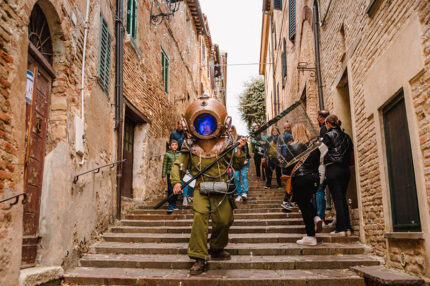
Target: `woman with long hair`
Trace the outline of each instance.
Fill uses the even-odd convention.
[[[315,233],[321,231],[322,227],[322,222],[317,215],[316,209],[312,203],[311,200],[317,189],[319,180],[319,175],[318,170],[320,159],[320,152],[318,148],[301,160],[287,169],[287,173],[291,175],[292,179],[291,184],[293,196],[301,211],[306,231],[306,236],[299,240],[297,240],[297,244],[304,245],[311,245],[313,246],[317,244]],[[293,158],[307,150],[309,142],[312,138],[308,129],[303,124],[299,123],[294,125],[292,129],[293,142],[287,146],[288,150],[286,156],[287,161],[291,161]]]
[[[323,138],[323,144],[327,146],[328,150],[324,157],[324,163],[326,167],[325,175],[328,186],[334,202],[336,213],[336,229],[330,234],[340,236],[346,236],[351,233],[352,228],[351,227],[349,211],[346,199],[346,193],[350,177],[349,166],[353,146],[351,138],[340,128],[341,122],[336,115],[333,114],[326,117],[325,124],[327,131]]]
[[[246,160],[245,160],[243,168],[239,170],[235,170],[235,176],[234,180],[236,188],[237,198],[236,196],[236,201],[238,202],[242,200],[246,201],[247,199],[248,192],[249,188],[248,181],[248,171],[250,163],[250,160],[249,149],[247,145],[245,145],[242,150],[246,155]],[[236,142],[238,140],[242,137],[237,135],[236,127],[233,124],[230,128],[230,132]]]

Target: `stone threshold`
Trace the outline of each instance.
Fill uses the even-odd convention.
[[[422,240],[424,239],[424,235],[423,232],[389,232],[384,234],[384,238],[391,239],[398,239],[417,240]]]
[[[424,285],[425,281],[424,280],[393,269],[390,269],[380,265],[378,266],[359,266],[351,267],[351,270],[355,271],[359,275],[364,278],[365,278],[367,285],[396,285],[400,286],[411,285]]]
[[[64,274],[64,269],[60,266],[51,266],[47,267],[33,267],[20,270],[19,282],[19,286],[32,286],[44,284],[53,281],[63,278]]]

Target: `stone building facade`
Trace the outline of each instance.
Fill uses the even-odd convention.
[[[53,272],[60,276],[61,269],[74,265],[93,239],[118,217],[118,189],[124,197],[149,203],[165,196],[161,179],[161,162],[169,135],[187,104],[202,94],[204,82],[211,82],[211,73],[202,73],[201,44],[212,44],[209,33],[204,28],[204,19],[198,0],[183,1],[175,14],[161,23],[151,24],[150,15],[168,11],[166,4],[159,1],[123,1],[123,79],[121,100],[117,102],[116,58],[116,11],[116,1],[104,0],[91,1],[81,0],[6,0],[0,5],[0,198],[4,199],[22,193],[27,193],[27,203],[10,205],[11,200],[0,204],[0,285],[17,285],[21,268],[55,266]],[[97,169],[127,157],[126,163]],[[212,47],[208,47],[207,57],[213,61]],[[77,174],[96,168],[95,172],[88,173],[76,178]],[[208,85],[206,90],[213,95],[215,90]],[[129,171],[129,182],[125,170]]]
[[[352,176],[347,196],[351,197],[354,218],[359,222],[358,228],[361,241],[371,246],[374,254],[382,257],[388,266],[425,278],[430,277],[430,231],[429,227],[430,179],[430,129],[429,125],[430,95],[430,2],[422,0],[402,1],[362,0],[333,1],[329,0],[313,1],[264,1],[261,52],[260,63],[270,63],[271,39],[276,24],[278,48],[281,44],[282,31],[278,27],[290,26],[289,19],[295,20],[296,32],[295,44],[302,43],[298,59],[288,48],[294,44],[287,40],[287,76],[286,85],[290,79],[288,73],[296,73],[294,89],[275,93],[277,82],[281,82],[283,76],[275,49],[273,65],[260,65],[260,73],[265,75],[268,119],[277,113],[276,104],[281,104],[281,110],[300,97],[303,89],[303,77],[299,75],[304,66],[315,70],[316,77],[306,83],[306,96],[311,96],[311,104],[307,103],[307,112],[312,120],[316,119],[315,112],[320,108],[324,108],[337,115],[342,121],[342,127],[353,137],[355,162],[350,171]],[[296,3],[295,17],[291,18],[289,8],[292,2]],[[317,29],[311,32],[305,32],[315,26],[310,23],[317,23]],[[273,10],[273,4],[278,5],[282,5],[281,10]]]

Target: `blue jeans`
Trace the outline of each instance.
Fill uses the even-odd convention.
[[[325,198],[325,194],[324,190],[325,190],[327,184],[325,180],[322,184],[318,185],[318,187],[315,196],[315,202],[317,211],[317,215],[323,220],[325,219],[326,201]]]
[[[235,171],[235,180],[234,180],[236,188],[237,195],[240,196],[244,194],[248,195],[248,171],[250,163],[249,159],[248,162],[241,170]],[[241,181],[242,178],[242,183]]]
[[[184,188],[183,191],[183,197],[190,196],[188,197],[193,197],[193,193],[194,189],[193,187],[188,186]]]

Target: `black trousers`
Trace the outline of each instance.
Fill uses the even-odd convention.
[[[261,178],[261,172],[263,172],[263,178],[265,178],[265,175],[264,168],[262,168],[262,164],[261,163],[262,159],[262,155],[257,154],[259,153],[254,153],[254,160],[256,171],[257,178]]]
[[[280,186],[281,186],[281,167],[279,167],[277,163],[277,159],[270,159],[272,160],[267,160],[267,164],[266,171],[267,179],[266,186],[270,187],[272,179],[273,171],[274,170],[276,171],[276,175],[277,185]]]
[[[292,190],[294,198],[299,207],[300,208],[305,226],[307,236],[315,236],[315,231],[314,218],[317,214],[316,209],[312,203],[312,198],[316,191],[318,186],[318,177],[311,175],[307,175],[303,176],[292,177]]]
[[[173,187],[170,180],[170,174],[167,174],[167,178],[168,192],[168,196],[170,196],[173,192]],[[178,200],[178,195],[174,195],[171,199],[168,200],[169,206],[176,206],[177,198]]]
[[[351,228],[349,209],[346,200],[346,194],[348,185],[350,178],[349,167],[341,164],[333,164],[326,167],[326,181],[333,199],[335,207],[336,213],[336,231],[345,231]]]

